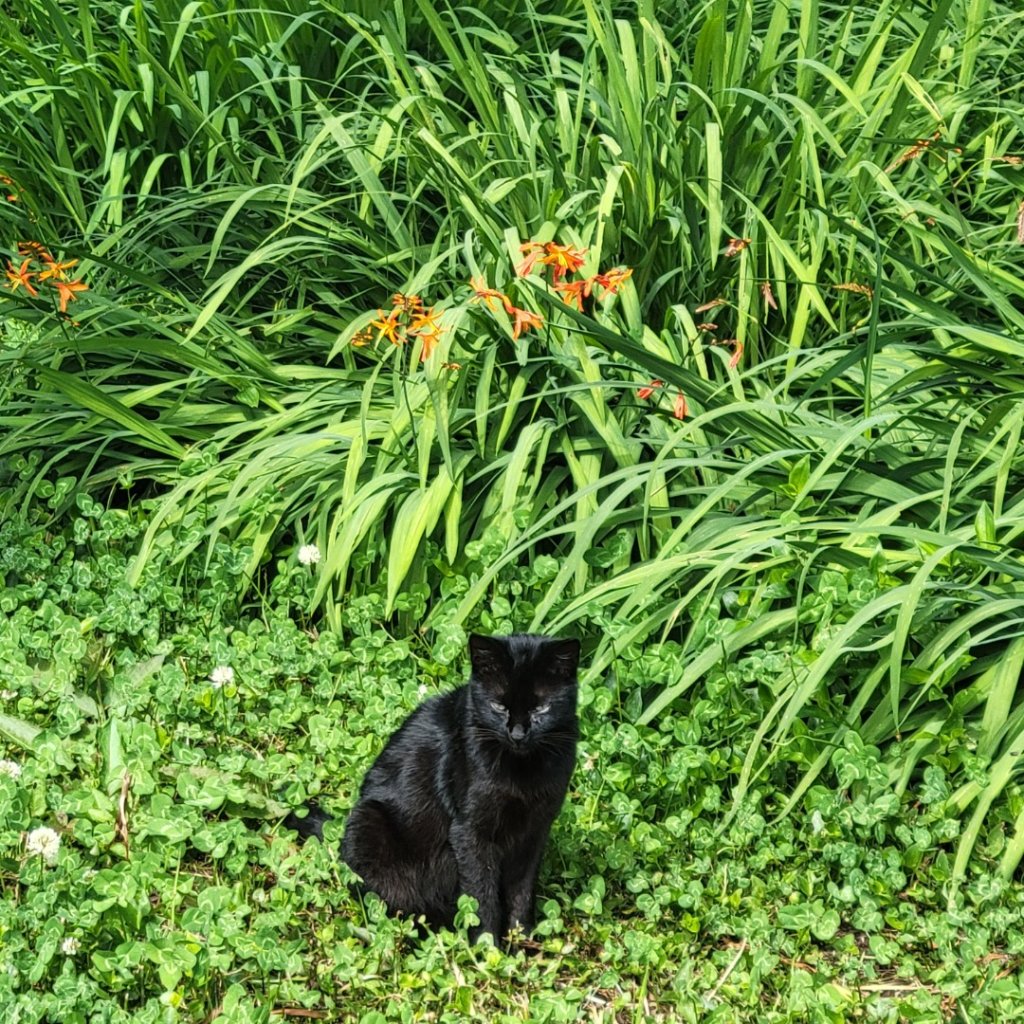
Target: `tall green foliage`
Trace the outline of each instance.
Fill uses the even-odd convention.
[[[738,780],[737,802],[770,758],[792,757],[803,769],[794,800],[816,779],[847,730],[905,746],[899,785],[911,786],[922,757],[967,764],[956,743],[978,744],[956,803],[982,817],[1015,774],[1024,724],[1014,668],[1022,616],[1021,279],[1017,249],[1022,114],[1005,45],[1021,20],[1009,7],[971,0],[863,5],[722,0],[669,12],[647,0],[448,8],[425,1],[390,4],[88,4],[77,10],[39,0],[1,22],[0,47],[11,85],[0,107],[0,168],[21,190],[0,212],[4,243],[30,238],[76,258],[91,289],[74,304],[76,327],[32,299],[9,299],[0,358],[10,375],[0,448],[14,470],[8,501],[21,501],[55,475],[158,503],[136,572],[158,544],[188,552],[226,536],[243,552],[253,581],[291,545],[314,540],[324,552],[314,604],[343,632],[351,596],[387,573],[386,608],[401,629],[472,622],[522,566],[548,565],[544,597],[510,610],[520,627],[590,633],[595,676],[650,642],[678,644],[681,672],[640,695],[646,722],[680,705],[713,667],[771,647],[789,659],[791,682],[782,693],[759,692],[767,714]],[[586,248],[585,274],[628,265],[633,278],[616,296],[577,308],[514,268],[529,239]],[[410,346],[353,346],[395,292],[420,294],[443,313],[439,350],[422,364]],[[475,274],[545,321],[514,341],[507,317],[470,301]],[[1016,821],[1001,870],[1012,873],[1024,848],[1024,816]],[[794,753],[808,729],[827,746]]]

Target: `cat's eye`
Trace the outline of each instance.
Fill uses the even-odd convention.
[[[503,714],[506,712],[506,708],[500,702],[494,701],[489,702],[491,709],[498,713]]]
[[[547,713],[550,709],[550,703],[546,703],[536,707],[531,714],[534,716],[540,716]]]

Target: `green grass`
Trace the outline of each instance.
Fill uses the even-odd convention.
[[[772,789],[772,827],[813,812],[817,792],[837,786],[837,757],[853,743],[876,751],[904,814],[938,770],[945,778],[949,868],[936,899],[955,908],[979,871],[1005,883],[1017,877],[1024,844],[1019,777],[1024,714],[1019,688],[1024,603],[1019,215],[1024,158],[1017,50],[1024,24],[1013,5],[977,0],[862,5],[721,0],[675,8],[585,0],[453,7],[424,1],[377,4],[59,4],[0,4],[0,51],[8,83],[0,103],[0,170],[16,200],[0,202],[0,246],[14,263],[18,243],[39,242],[90,285],[61,316],[53,287],[0,292],[0,515],[17,523],[47,508],[58,531],[83,493],[139,523],[122,584],[138,594],[156,570],[194,596],[229,548],[234,570],[216,582],[222,606],[261,616],[300,544],[317,543],[324,557],[288,613],[345,649],[373,631],[450,663],[468,628],[573,632],[586,641],[588,686],[614,685],[614,722],[669,735],[720,676],[748,687],[749,728],[739,729],[712,817],[726,831]],[[567,306],[545,276],[514,273],[528,240],[587,249],[578,277],[627,266],[633,274],[616,295]],[[418,343],[353,345],[398,291],[439,309],[445,330],[435,353],[421,363]],[[514,341],[509,316],[471,300],[475,275],[545,321]]]

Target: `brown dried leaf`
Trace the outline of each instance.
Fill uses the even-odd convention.
[[[873,289],[869,286],[852,282],[842,283],[833,286],[836,290],[851,292],[863,295],[870,298],[874,295]]]
[[[941,138],[941,130],[936,130],[930,139],[920,139],[912,146],[906,150],[884,170],[887,175],[905,163],[918,158],[927,151],[931,144]]]
[[[751,244],[752,238],[731,238],[724,251],[724,257],[733,257],[739,254]]]
[[[772,287],[770,281],[764,281],[761,286],[762,297],[767,306],[774,310],[778,311],[778,306],[774,296]]]
[[[123,775],[116,822],[116,831],[124,846],[126,860],[130,858],[130,842],[127,801],[132,781],[131,775],[127,771]]]

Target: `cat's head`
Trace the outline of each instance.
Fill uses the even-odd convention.
[[[576,684],[580,641],[525,634],[501,637],[470,636],[469,645],[472,670],[470,684],[475,722],[511,751],[523,755],[554,738],[574,739],[576,728]]]

